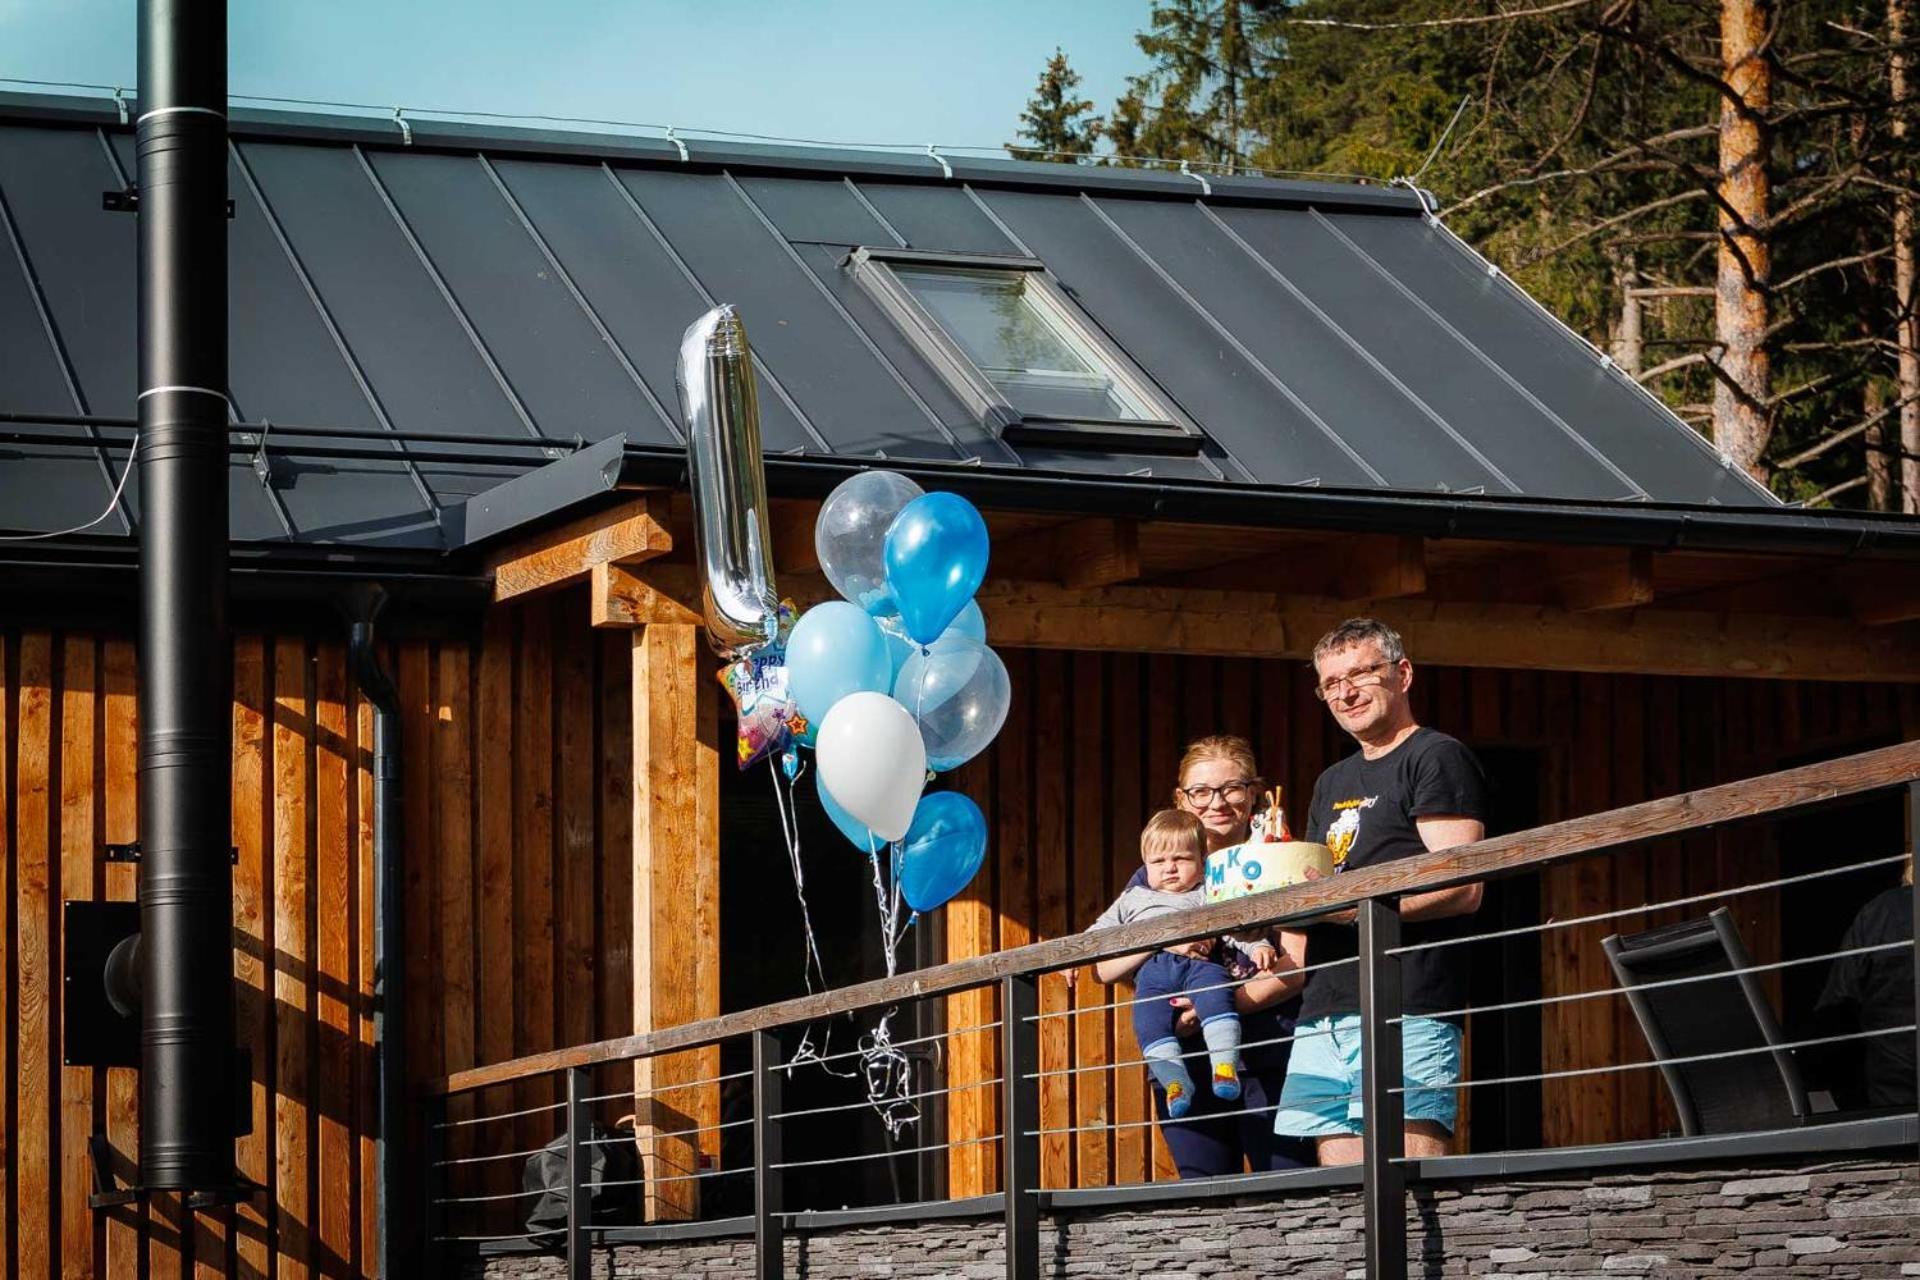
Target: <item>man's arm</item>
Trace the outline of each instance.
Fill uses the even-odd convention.
[[[1404,921],[1432,920],[1471,914],[1478,910],[1483,898],[1483,886],[1478,882],[1425,893],[1408,895],[1401,898],[1400,909]],[[1484,823],[1477,819],[1453,816],[1435,815],[1415,818],[1417,830],[1425,847],[1433,852],[1478,841],[1484,837]]]

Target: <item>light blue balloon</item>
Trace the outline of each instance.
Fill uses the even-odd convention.
[[[965,888],[983,864],[988,834],[985,819],[979,807],[963,793],[947,791],[927,794],[920,801],[902,845],[897,880],[906,903],[917,912],[928,912],[944,904]]]
[[[809,609],[795,624],[787,642],[786,656],[789,694],[812,727],[820,722],[835,703],[849,694],[863,691],[890,692],[891,663],[885,638],[863,609],[843,601],[828,601]]]
[[[956,494],[937,491],[913,500],[902,509],[887,531],[884,547],[887,585],[909,637],[921,644],[931,644],[952,624],[984,580],[989,560],[989,542],[986,524],[973,504]]]
[[[893,696],[917,721],[927,750],[928,766],[938,773],[953,769],[983,751],[1006,721],[1011,701],[1010,679],[1002,661],[991,648],[978,641],[949,632],[924,650],[912,653],[902,667],[893,687]]]
[[[907,634],[903,623],[898,615],[875,619],[885,638],[895,680],[907,660],[921,649]],[[977,601],[970,601],[940,638],[959,637],[984,642],[986,633],[985,620]]]
[[[834,798],[816,769],[814,773],[818,798],[823,810],[839,830],[853,845],[864,853],[873,853],[884,847],[884,842],[879,840],[870,829],[846,812]]]

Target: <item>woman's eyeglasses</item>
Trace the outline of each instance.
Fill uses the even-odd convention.
[[[1203,809],[1211,805],[1217,796],[1229,804],[1236,805],[1246,800],[1257,781],[1252,779],[1230,781],[1218,786],[1199,784],[1179,789],[1195,809]]]

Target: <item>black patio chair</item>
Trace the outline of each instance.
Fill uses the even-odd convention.
[[[1626,936],[1609,936],[1601,943],[1644,1034],[1675,1105],[1684,1134],[1690,1136],[1790,1127],[1805,1123],[1811,1110],[1800,1073],[1763,988],[1749,970],[1753,964],[1727,908],[1718,908],[1705,917]],[[1663,986],[1648,985],[1693,976],[1706,980]],[[1685,1060],[1740,1050],[1752,1051],[1698,1061]]]

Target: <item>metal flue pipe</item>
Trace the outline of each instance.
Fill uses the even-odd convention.
[[[139,260],[140,699],[140,911],[144,965],[141,1031],[141,1180],[147,1188],[222,1193],[235,1188],[234,1022],[231,927],[231,647],[228,623],[226,0],[139,0],[140,113],[137,124]]]

